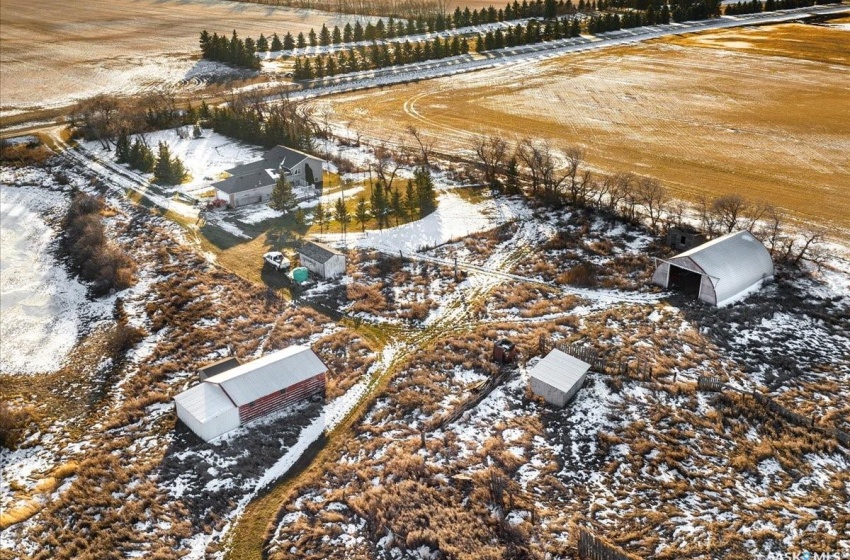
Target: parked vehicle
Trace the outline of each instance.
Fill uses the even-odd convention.
[[[289,259],[284,256],[281,252],[273,251],[275,252],[269,252],[263,255],[264,263],[274,268],[279,271],[289,269],[291,264]]]

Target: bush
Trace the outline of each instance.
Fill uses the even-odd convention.
[[[26,433],[27,427],[34,419],[29,410],[12,408],[7,402],[0,402],[0,446],[13,450],[24,438]]]

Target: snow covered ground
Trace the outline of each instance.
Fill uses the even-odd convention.
[[[62,365],[65,357],[76,343],[83,322],[108,317],[111,309],[109,304],[93,305],[87,300],[87,288],[70,275],[52,254],[56,232],[42,217],[46,214],[56,216],[64,212],[69,202],[67,193],[28,186],[14,186],[23,182],[44,181],[49,183],[49,178],[37,173],[33,176],[23,177],[7,170],[0,177],[0,317],[0,370],[4,373],[35,373],[55,371]]]

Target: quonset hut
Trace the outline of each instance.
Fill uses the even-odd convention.
[[[764,282],[772,279],[774,275],[774,267],[771,255],[761,242],[748,231],[741,231],[728,234],[698,246],[667,260],[660,260],[653,277],[653,283],[665,288],[676,289],[694,296],[707,303],[720,307],[730,304],[743,298],[760,288]]]
[[[293,346],[241,365],[234,360],[235,367],[204,379],[201,383],[175,396],[175,407],[178,418],[202,439],[209,441],[250,421],[272,413],[324,391],[327,368],[321,360],[309,347]]]

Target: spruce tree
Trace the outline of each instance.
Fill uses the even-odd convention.
[[[414,172],[414,179],[416,184],[416,188],[420,217],[425,217],[436,209],[436,195],[430,171],[426,167],[422,166]]]
[[[405,203],[408,216],[414,216],[418,209],[418,200],[415,185],[413,180],[409,179],[406,186]]]
[[[126,133],[122,132],[118,137],[115,150],[116,160],[119,163],[125,163],[129,162],[131,148],[129,139]]]
[[[300,32],[297,37],[297,40],[296,44],[297,48],[301,49],[306,48],[307,44],[305,37],[303,33],[304,32]]]
[[[291,212],[297,205],[296,197],[292,185],[285,177],[281,176],[277,180],[272,192],[270,205],[273,209],[287,213]]]
[[[346,234],[348,225],[351,221],[351,216],[346,206],[344,199],[342,197],[337,199],[335,206],[334,216],[337,222],[341,224],[344,236]]]
[[[327,46],[331,44],[331,35],[329,30],[324,23],[320,32],[319,41],[320,46]]]
[[[392,212],[396,219],[396,226],[398,226],[400,220],[406,219],[406,214],[405,209],[399,189],[397,188],[392,190],[390,204],[391,204]]]
[[[258,52],[267,52],[269,49],[269,45],[268,41],[262,32],[257,41],[256,48]]]
[[[324,230],[327,223],[327,217],[326,212],[321,202],[319,202],[316,207],[314,211],[314,222],[319,225],[320,229],[320,234],[324,233]]]
[[[172,175],[171,156],[167,144],[163,142],[159,142],[158,155],[154,169],[154,182],[165,185],[171,185],[176,184]]]
[[[335,26],[332,35],[332,42],[334,45],[341,44],[342,42],[342,35],[340,30],[338,26]]]
[[[343,33],[343,42],[348,43],[353,42],[353,29],[350,22],[345,25]]]
[[[308,36],[309,40],[309,45],[312,47],[316,47],[318,44],[317,35],[313,28],[311,28]]]
[[[359,21],[355,22],[354,31],[353,37],[355,42],[363,41],[364,37],[364,31],[362,26]]]
[[[361,194],[358,199],[355,211],[355,220],[360,224],[362,232],[365,232],[365,226],[369,219],[369,212],[366,201],[363,195]]]

